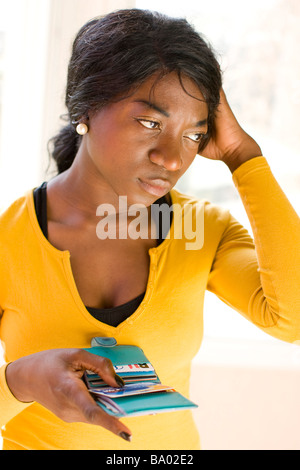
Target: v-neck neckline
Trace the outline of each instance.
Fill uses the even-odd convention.
[[[101,329],[105,329],[110,332],[119,331],[127,325],[133,324],[136,320],[142,314],[149,302],[152,296],[155,283],[155,278],[157,269],[157,265],[160,253],[166,249],[174,236],[174,225],[175,213],[173,213],[172,221],[167,236],[159,245],[148,250],[150,261],[149,265],[148,278],[144,297],[142,301],[135,311],[127,318],[116,326],[109,325],[94,317],[87,309],[82,300],[77,287],[73,273],[70,260],[71,256],[69,250],[60,250],[51,244],[44,234],[39,224],[35,209],[34,202],[33,189],[27,195],[27,201],[31,223],[35,233],[40,242],[49,253],[53,256],[59,258],[62,262],[64,270],[72,296],[76,305],[79,310],[89,322],[98,327],[101,325]],[[171,200],[174,211],[178,211],[177,197],[177,191],[173,189],[170,192]]]

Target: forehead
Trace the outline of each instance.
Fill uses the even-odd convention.
[[[135,92],[130,96],[135,100],[141,98],[145,98],[150,102],[159,102],[164,105],[166,109],[173,104],[180,103],[181,105],[185,104],[188,106],[192,106],[199,109],[208,109],[204,98],[197,84],[190,78],[186,76],[179,77],[176,72],[172,72],[161,77],[157,74],[155,74],[142,83]]]
[[[179,111],[183,112],[185,111],[189,114],[197,115],[203,118],[208,115],[208,109],[204,98],[199,88],[193,80],[186,76],[179,78],[177,72],[172,72],[161,77],[156,73],[146,80],[125,97],[114,103],[121,106],[128,105],[132,106],[137,103],[147,102],[154,104],[153,109],[157,108],[157,110],[162,109],[171,115]]]

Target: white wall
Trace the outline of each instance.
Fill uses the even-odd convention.
[[[199,405],[194,415],[200,434],[202,450],[300,450],[300,402],[299,398],[300,382],[300,347],[281,343],[274,343],[251,340],[245,342],[234,340],[229,342],[205,338],[202,350],[194,364],[192,378],[192,399]]]
[[[23,0],[16,0],[9,2],[1,1],[1,12],[5,18],[5,34],[3,66],[3,86],[1,99],[0,160],[0,209],[26,190],[33,186],[40,176],[44,105],[47,56],[45,52],[47,48],[49,8],[49,1]]]

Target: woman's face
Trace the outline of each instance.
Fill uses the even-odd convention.
[[[169,192],[193,161],[197,153],[198,147],[202,137],[207,131],[207,121],[208,113],[207,106],[199,89],[190,78],[182,78],[183,85],[187,93],[183,90],[176,73],[170,73],[161,79],[153,86],[156,76],[152,77],[142,84],[134,94],[127,98],[109,105],[96,113],[89,116],[89,132],[83,138],[79,152],[88,162],[89,168],[109,198],[117,196],[127,196],[128,204],[143,204],[148,206],[156,200]]]

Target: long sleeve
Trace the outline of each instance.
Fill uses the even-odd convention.
[[[7,365],[6,363],[0,367],[0,428],[3,426],[22,411],[32,404],[30,403],[23,403],[17,400],[10,391],[6,381],[5,373]]]
[[[241,165],[233,174],[233,180],[238,190],[248,216],[253,231],[254,243],[246,231],[230,216],[216,255],[209,279],[208,289],[216,294],[225,302],[237,310],[258,326],[269,334],[285,341],[294,342],[300,340],[300,219],[286,197],[273,175],[267,162],[264,157],[256,157]]]
[[[16,399],[10,390],[7,384],[6,377],[6,368],[8,364],[1,361],[0,366],[0,429],[21,412],[31,405],[31,403],[23,403]],[[0,305],[0,338],[2,341],[2,334],[1,321],[3,312]]]

